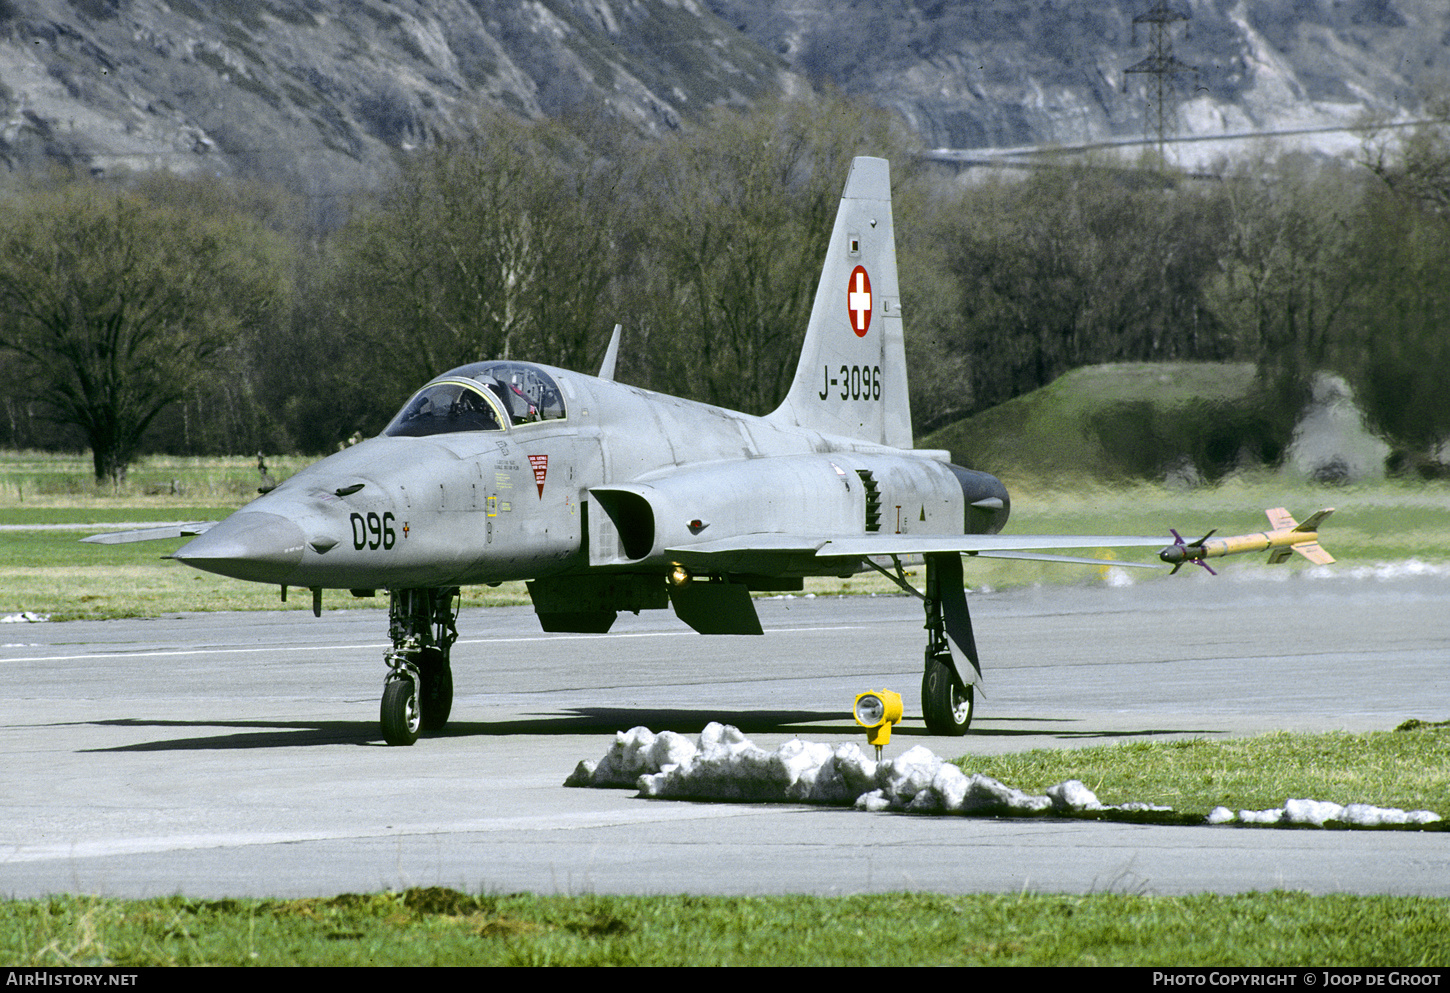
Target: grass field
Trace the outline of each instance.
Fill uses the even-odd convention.
[[[191,900],[179,897],[134,901],[73,897],[0,903],[0,959],[11,966],[192,965],[832,966],[1027,965],[1438,967],[1450,966],[1450,901],[1410,897],[1313,896],[1288,892],[1173,897],[1114,892],[1077,896],[1028,894],[947,896],[920,894],[839,897],[761,896],[752,897],[472,895],[433,887],[392,893],[291,900]]]
[[[1199,822],[1220,804],[1234,811],[1277,809],[1289,798],[1325,800],[1341,804],[1362,803],[1405,810],[1429,810],[1450,818],[1450,723],[1409,722],[1398,729],[1369,733],[1275,733],[1235,739],[1138,742],[1078,749],[1044,749],[991,756],[969,756],[957,761],[964,771],[983,773],[1030,793],[1042,794],[1050,786],[1072,778],[1084,782],[1105,805],[1141,801],[1164,806]]]

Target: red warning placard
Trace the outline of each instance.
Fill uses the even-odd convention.
[[[541,499],[544,488],[548,465],[548,455],[529,455],[528,458],[532,466],[539,496]]]

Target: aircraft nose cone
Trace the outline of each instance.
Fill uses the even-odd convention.
[[[289,519],[274,514],[256,511],[244,511],[233,514],[175,552],[172,557],[194,568],[242,580],[282,584],[301,561],[305,542],[304,532]]]

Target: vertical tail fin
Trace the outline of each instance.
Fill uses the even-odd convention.
[[[787,397],[769,418],[826,433],[908,449],[913,446],[892,216],[889,163],[881,158],[857,157],[853,162],[835,221],[796,373]]]

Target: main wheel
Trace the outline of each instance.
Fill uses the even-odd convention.
[[[380,708],[380,721],[385,741],[391,745],[412,745],[417,739],[421,724],[421,718],[412,680],[404,677],[387,680],[385,685]]]
[[[935,735],[964,736],[970,724],[974,706],[973,686],[960,687],[949,665],[932,658],[927,664],[922,683],[922,708],[928,730]]]
[[[453,682],[448,658],[442,651],[434,648],[425,650],[420,654],[417,665],[420,677],[420,708],[421,729],[432,731],[440,730],[445,727],[450,716],[453,697]]]

